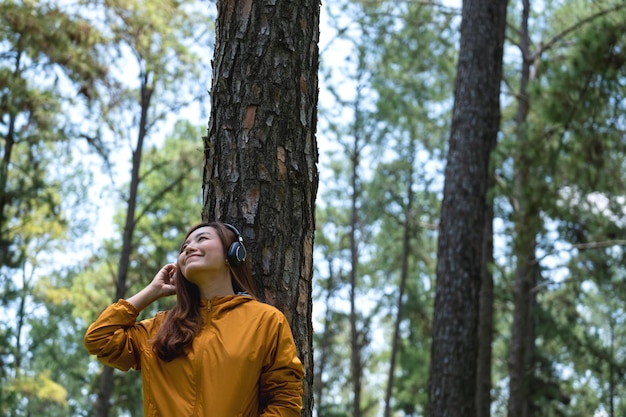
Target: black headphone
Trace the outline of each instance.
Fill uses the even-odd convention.
[[[237,266],[244,262],[246,258],[246,251],[241,234],[236,227],[230,224],[224,223],[224,226],[235,234],[237,241],[233,242],[230,246],[227,252],[227,259],[230,265]]]

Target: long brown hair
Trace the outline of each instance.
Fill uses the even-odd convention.
[[[179,265],[177,264],[176,287],[177,304],[169,310],[161,326],[152,341],[153,349],[160,358],[166,361],[170,361],[185,354],[185,349],[190,345],[202,326],[201,305],[201,298],[199,288],[193,283],[187,280],[182,273]],[[244,292],[254,296],[254,288],[249,257],[238,266],[230,265],[231,282],[235,293]],[[215,229],[224,249],[224,256],[226,257],[228,249],[238,238],[233,231],[220,222],[199,223],[188,231],[183,241],[187,240],[191,233],[202,227],[210,227]]]

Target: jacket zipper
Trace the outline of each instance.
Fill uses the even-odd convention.
[[[193,412],[193,416],[200,416],[199,412],[202,408],[203,413],[207,411],[203,408],[207,405],[198,397],[195,398],[195,403]],[[207,300],[206,313],[205,317],[202,318],[206,320],[206,322],[202,324],[204,328],[210,321],[211,311],[212,309],[211,300]],[[197,366],[195,368],[195,376],[194,378],[197,382],[199,379],[199,375],[201,371],[201,367]],[[205,330],[207,329],[202,329]],[[209,401],[204,401],[207,402]]]

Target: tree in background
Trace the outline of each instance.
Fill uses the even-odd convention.
[[[511,151],[512,170],[503,170],[512,183],[508,195],[511,201],[513,226],[515,231],[513,245],[515,264],[513,291],[513,311],[509,363],[509,415],[516,417],[537,415],[539,409],[572,409],[571,401],[577,390],[559,375],[558,365],[563,359],[549,360],[546,350],[551,350],[554,337],[559,334],[563,338],[562,345],[572,349],[572,361],[579,363],[586,357],[595,357],[599,349],[588,343],[589,352],[583,354],[579,348],[581,339],[588,331],[571,327],[571,323],[586,320],[574,313],[562,324],[558,314],[547,314],[548,306],[542,305],[542,288],[549,285],[544,280],[550,269],[549,262],[538,262],[541,252],[553,253],[558,242],[569,242],[574,246],[596,240],[610,241],[620,227],[613,222],[602,221],[588,211],[589,207],[579,201],[594,192],[610,201],[623,194],[623,180],[618,172],[623,169],[623,129],[618,126],[624,106],[618,104],[623,93],[623,66],[622,40],[612,34],[624,26],[624,4],[613,2],[597,2],[590,8],[580,8],[581,4],[557,4],[549,6],[548,11],[554,23],[539,33],[545,40],[532,46],[533,27],[544,28],[541,17],[533,16],[530,1],[521,4],[516,43],[522,55],[516,86],[516,110],[512,137],[516,142],[503,144]],[[545,216],[560,224],[556,241],[548,236],[552,227]],[[601,287],[602,278],[592,273],[590,279]],[[588,404],[580,409],[596,408],[597,404]],[[599,269],[611,256],[606,253]],[[575,295],[581,289],[570,287]],[[589,224],[606,223],[594,228]],[[564,295],[570,291],[557,291]]]
[[[73,172],[62,168],[71,164],[71,151],[81,140],[87,120],[77,120],[74,115],[83,114],[86,106],[97,107],[98,87],[104,82],[107,72],[99,54],[104,38],[76,8],[45,2],[26,2],[4,1],[0,6],[0,286],[2,316],[6,318],[0,326],[0,414],[9,415],[38,411],[30,403],[67,405],[64,387],[52,379],[49,373],[34,370],[30,365],[37,339],[30,338],[29,323],[38,306],[35,296],[37,275],[48,272],[57,258],[45,259],[45,254],[62,249],[72,237],[69,227],[80,226],[68,213],[85,194],[84,183],[79,176],[84,173],[80,163],[75,163]]]
[[[326,173],[317,216],[322,219],[315,243],[331,273],[319,268],[316,277],[329,285],[316,291],[324,297],[316,304],[323,313],[315,330],[320,344],[316,345],[317,415],[374,415],[400,410],[410,415],[425,408],[430,328],[432,276],[435,232],[438,214],[437,187],[437,160],[443,153],[455,54],[449,38],[454,36],[453,13],[439,13],[431,7],[415,4],[357,2],[332,5],[332,26],[337,35],[326,48],[335,52],[342,47],[346,58],[340,64],[336,59],[325,63],[327,89],[333,96],[321,103],[322,133],[330,144],[325,154],[330,161],[321,168]],[[349,335],[347,328],[353,328],[351,342],[338,332],[342,329]],[[350,367],[346,357],[349,346],[354,366]],[[385,381],[380,375],[382,371],[388,375]]]
[[[178,254],[178,246],[190,224],[198,223],[201,210],[200,193],[202,153],[198,143],[202,135],[202,128],[193,126],[188,122],[180,121],[175,124],[161,146],[154,146],[145,152],[140,175],[142,179],[137,190],[138,200],[134,240],[138,248],[133,252],[129,267],[127,284],[130,291],[137,291],[145,286],[163,264],[174,261]],[[91,323],[110,302],[110,294],[115,291],[116,271],[121,242],[118,234],[114,233],[103,242],[102,252],[89,259],[82,271],[71,278],[68,284],[75,295],[70,299],[85,324]],[[134,415],[142,412],[141,389],[141,379],[139,373],[132,371],[127,373],[115,372],[111,374],[110,415],[120,415],[128,411]],[[123,201],[118,204],[114,222],[117,230],[122,230],[126,221],[126,208]],[[147,317],[171,305],[172,299],[160,300],[142,313],[142,317]],[[96,393],[102,379],[89,372],[92,392]],[[79,335],[82,342],[83,328]]]
[[[305,371],[303,415],[310,415],[312,411],[312,360],[311,293],[313,265],[314,210],[318,179],[316,138],[318,81],[319,2],[314,0],[296,2],[280,0],[267,5],[258,2],[217,0],[218,13],[211,94],[211,114],[205,146],[205,167],[203,185],[203,220],[216,219],[232,223],[240,229],[253,262],[252,266],[259,298],[281,309],[289,320]]]
[[[117,300],[125,297],[128,286],[128,276],[133,256],[139,248],[139,240],[134,231],[144,212],[149,211],[158,198],[184,179],[187,173],[180,172],[162,184],[162,189],[153,201],[144,201],[144,206],[138,206],[142,201],[138,194],[140,183],[145,179],[140,176],[144,147],[156,125],[165,122],[168,116],[204,96],[204,88],[198,88],[198,80],[202,80],[201,74],[202,56],[193,43],[205,38],[207,14],[193,8],[198,6],[196,2],[158,1],[147,1],[135,2],[106,0],[102,12],[111,33],[118,58],[113,57],[113,61],[119,65],[122,72],[118,91],[113,90],[111,96],[118,100],[112,110],[118,112],[117,123],[113,128],[113,133],[121,139],[125,138],[131,145],[131,159],[129,188],[123,199],[127,206],[122,234],[122,243],[116,274],[116,289],[112,299]],[[105,417],[109,415],[111,393],[113,389],[113,368],[103,367],[96,406],[98,417]],[[136,84],[127,85],[126,73],[130,71],[131,61],[136,70]]]
[[[389,357],[383,416],[390,416],[395,409],[410,415],[423,413],[426,407],[427,393],[428,352],[430,344],[434,269],[436,252],[436,232],[440,208],[436,178],[441,172],[451,114],[451,97],[456,58],[455,41],[458,37],[455,24],[459,16],[452,10],[414,3],[399,4],[385,1],[377,7],[367,7],[367,12],[374,15],[376,24],[375,47],[369,46],[373,53],[372,87],[377,97],[376,110],[371,116],[376,122],[377,130],[375,142],[376,168],[367,201],[369,223],[378,224],[373,240],[376,256],[372,263],[373,275],[379,275],[381,291],[389,297],[385,321],[394,330],[388,334]],[[400,377],[396,380],[396,368],[401,362]]]
[[[349,380],[352,387],[351,416],[362,417],[373,404],[364,394],[363,385],[367,364],[371,360],[367,356],[365,348],[371,343],[371,314],[363,309],[360,301],[367,290],[364,277],[366,273],[362,270],[362,254],[369,236],[369,229],[372,224],[367,224],[362,208],[367,197],[366,185],[367,181],[364,177],[362,162],[372,141],[372,125],[369,115],[368,102],[368,90],[370,74],[366,39],[371,39],[368,29],[368,16],[362,12],[356,20],[357,31],[363,42],[354,42],[355,55],[353,59],[355,92],[353,97],[342,97],[338,92],[334,94],[337,101],[351,110],[353,118],[343,137],[337,137],[337,141],[344,149],[342,155],[348,162],[345,173],[348,184],[342,191],[346,196],[347,223],[348,257],[349,271],[346,272],[349,309],[348,318],[350,335],[349,339],[350,353]]]
[[[532,261],[540,264],[536,283],[528,292],[539,301],[533,314],[537,345],[524,374],[533,391],[526,400],[546,415],[583,415],[591,410],[619,410],[621,352],[615,342],[619,328],[608,324],[620,322],[619,308],[607,315],[607,305],[619,304],[620,292],[615,290],[601,308],[596,300],[616,284],[610,279],[598,284],[589,279],[606,273],[618,277],[623,271],[602,265],[622,257],[620,231],[623,192],[617,191],[623,181],[620,116],[619,83],[608,82],[622,77],[619,36],[619,14],[612,14],[620,5],[594,3],[591,9],[582,2],[554,2],[541,10],[537,4],[528,14],[534,20],[529,46],[539,48],[524,56],[540,64],[529,71],[533,77],[529,86],[530,115],[525,126],[533,140],[515,144],[515,98],[524,99],[518,88],[520,54],[507,54],[507,64],[516,65],[512,76],[508,71],[503,98],[503,128],[489,176],[495,167],[497,187],[488,195],[484,226],[484,259],[480,263],[484,283],[493,282],[492,295],[487,284],[481,285],[481,304],[480,361],[476,377],[483,390],[476,395],[479,415],[506,415],[509,378],[508,360],[512,317],[512,279],[517,261],[511,254],[517,235],[512,225],[517,218],[515,198],[511,198],[512,160],[520,155],[531,166],[527,181],[520,181],[528,205],[533,201],[553,201],[539,210],[540,234]],[[349,415],[350,392],[346,372],[346,337],[336,333],[346,330],[345,300],[349,299],[341,281],[346,279],[346,191],[349,187],[348,159],[335,144],[349,133],[339,128],[352,109],[348,102],[321,100],[321,110],[336,117],[328,126],[321,124],[320,137],[331,136],[332,165],[322,165],[322,175],[332,169],[340,175],[325,177],[320,195],[316,244],[324,261],[316,271],[320,284],[316,306],[325,305],[316,328],[316,352],[324,357],[320,364],[318,408],[320,415]],[[404,111],[409,91],[423,91],[418,87],[401,88],[411,71],[401,66],[398,52],[385,60],[400,76],[386,73],[383,59],[373,67],[405,96],[384,96],[379,102],[391,108],[397,119],[418,120],[415,114]],[[413,372],[418,386],[428,377],[419,373],[420,348],[416,342],[398,370],[403,379]],[[362,18],[349,7],[337,6],[337,39],[349,35],[349,26]],[[392,402],[405,398],[404,413],[419,412],[419,390],[412,394],[393,393]],[[380,368],[371,367],[362,392],[380,394]],[[394,234],[397,229],[386,225],[385,255],[399,266],[400,260],[388,256],[402,239]],[[603,10],[613,10],[601,24],[589,26],[589,37],[576,35],[571,29],[584,27]],[[385,201],[370,191],[368,182],[361,178],[361,186],[367,188],[368,203],[390,209]],[[363,348],[375,352],[369,365],[386,353],[387,346],[372,342]],[[407,33],[401,39],[402,52],[408,52],[414,38]],[[369,57],[377,56],[379,44],[367,38]],[[349,83],[348,76],[336,84],[345,99]],[[388,166],[385,172],[390,183],[404,183],[400,180]],[[395,22],[381,27],[393,35],[400,25]],[[360,281],[359,293],[368,293],[369,278]],[[517,47],[520,31],[511,32],[511,45]],[[519,28],[518,13],[511,15],[511,28]],[[365,276],[373,271],[361,259],[360,268]],[[520,221],[518,226],[525,234],[533,224]],[[534,188],[535,181],[550,181],[548,188]],[[357,60],[353,49],[345,48],[347,59]],[[374,322],[379,336],[389,326]],[[602,92],[597,102],[581,99]],[[392,146],[384,146],[377,154],[389,155]],[[597,270],[590,274],[590,259],[595,259]],[[363,253],[371,254],[369,246],[360,241]],[[558,148],[564,159],[550,156]],[[428,320],[420,316],[419,325],[428,326]],[[413,65],[417,68],[429,60],[424,58]],[[570,257],[581,251],[587,252],[585,257]],[[615,186],[615,191],[607,192],[608,183]],[[376,298],[368,297],[362,302],[373,303]],[[561,282],[568,272],[575,275]],[[598,163],[588,164],[591,155]],[[544,36],[544,42],[535,41],[538,36]],[[425,138],[434,136],[428,128]],[[590,66],[603,62],[591,72]],[[522,12],[520,2],[514,11]],[[381,15],[393,15],[389,9]],[[328,49],[338,50],[334,43]],[[602,76],[600,67],[608,71]],[[376,111],[367,116],[377,117]],[[414,24],[416,30],[424,25]]]
[[[338,258],[338,254],[346,251],[346,239],[333,239],[337,234],[346,235],[338,231],[347,225],[346,211],[333,205],[325,207],[316,206],[316,221],[318,226],[315,243],[316,248],[315,255],[315,281],[313,299],[318,301],[316,309],[323,312],[316,311],[314,339],[315,352],[313,389],[315,401],[315,416],[341,416],[348,415],[349,391],[341,388],[349,386],[350,373],[341,371],[349,366],[350,354],[348,337],[350,332],[346,313],[340,309],[335,308],[336,300],[341,299],[347,278],[343,259]]]
[[[368,184],[370,180],[364,162],[371,160],[374,126],[371,83],[372,73],[372,57],[368,48],[373,40],[375,21],[363,9],[363,5],[357,4],[340,4],[354,16],[343,28],[340,21],[335,24],[340,26],[337,30],[351,51],[337,71],[342,79],[342,83],[329,84],[328,89],[336,106],[345,109],[344,115],[332,111],[322,115],[323,123],[328,123],[327,138],[339,152],[332,154],[330,164],[326,166],[330,181],[325,181],[323,200],[327,200],[326,204],[317,207],[318,215],[332,224],[317,231],[322,234],[332,231],[337,240],[334,251],[323,251],[331,272],[334,267],[340,270],[335,277],[328,276],[325,296],[323,328],[317,329],[322,335],[320,339],[324,344],[320,353],[324,358],[332,351],[336,357],[334,368],[326,368],[324,362],[317,368],[320,373],[317,388],[319,395],[316,399],[318,415],[334,414],[358,416],[369,415],[377,409],[377,398],[373,397],[365,380],[367,374],[378,362],[367,348],[371,344],[373,315],[370,303],[365,308],[363,300],[368,298],[371,287],[369,274],[363,258],[367,252],[373,224],[368,218],[364,209],[368,200]],[[350,387],[350,395],[335,396],[333,388],[327,387],[328,380],[344,380],[346,385]],[[336,307],[332,306],[338,297],[343,301]],[[330,345],[333,340],[340,341],[337,346]],[[345,334],[340,334],[337,329],[345,330]],[[325,248],[331,247],[324,243]]]
[[[47,166],[54,144],[80,139],[80,125],[64,112],[95,99],[96,84],[106,76],[106,67],[102,64],[98,49],[103,39],[100,33],[83,17],[74,10],[53,4],[35,3],[20,4],[13,1],[5,1],[0,7],[1,24],[0,37],[2,41],[0,68],[0,102],[2,153],[0,164],[0,261],[3,267],[22,267],[24,253],[19,250],[18,245],[28,239],[19,229],[29,221],[30,213],[40,206],[37,201],[47,202],[51,210],[50,221],[59,220],[53,212],[59,207],[54,197],[47,194],[45,179]]]
[[[557,163],[562,186],[556,200],[560,202],[549,215],[559,221],[558,231],[571,246],[571,257],[567,264],[571,277],[553,294],[558,303],[544,301],[544,287],[552,287],[555,283],[542,281],[536,291],[543,310],[558,319],[558,326],[569,331],[572,322],[578,324],[575,331],[558,332],[571,354],[577,375],[584,375],[592,370],[593,379],[598,381],[598,401],[611,417],[622,415],[626,411],[624,375],[626,371],[626,352],[619,341],[624,339],[624,302],[626,295],[623,290],[626,225],[625,169],[626,151],[624,117],[626,110],[623,99],[626,70],[625,39],[617,34],[626,29],[626,6],[621,1],[602,5],[590,12],[589,16],[600,16],[576,32],[574,46],[565,60],[568,64],[565,68],[550,64],[547,69],[553,82],[548,90],[541,91],[541,97],[551,97],[539,105],[540,110],[546,104],[550,110],[547,120],[560,130],[562,163]],[[563,409],[571,408],[580,390],[571,378],[563,381],[553,401]],[[554,344],[548,349],[541,346],[540,359],[555,357]],[[589,403],[580,406],[581,413],[595,405],[591,396]],[[549,330],[543,327],[537,340],[544,341]],[[564,101],[563,91],[569,91],[574,97]],[[559,314],[559,305],[568,313],[565,317]],[[534,404],[537,408],[542,407],[546,400]],[[566,101],[560,109],[553,105]]]
[[[437,255],[437,276],[429,382],[428,415],[432,417],[476,417],[476,380],[478,349],[479,300],[482,271],[483,229],[487,207],[487,188],[489,181],[489,164],[490,154],[495,145],[500,123],[500,88],[507,1],[463,1],[461,38],[455,88],[455,99],[445,175],[444,195],[442,204]]]

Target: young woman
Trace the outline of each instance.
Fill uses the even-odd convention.
[[[164,265],[145,288],[126,300],[121,299],[106,309],[88,329],[84,339],[87,350],[105,364],[125,371],[132,368],[142,371],[144,416],[176,417],[301,416],[303,367],[298,357],[292,334],[285,316],[278,309],[254,299],[250,265],[241,236],[235,227],[224,223],[215,222],[195,226],[188,233],[181,247],[177,263]],[[178,302],[170,311],[157,313],[154,317],[137,322],[138,313],[159,298],[175,294]]]

